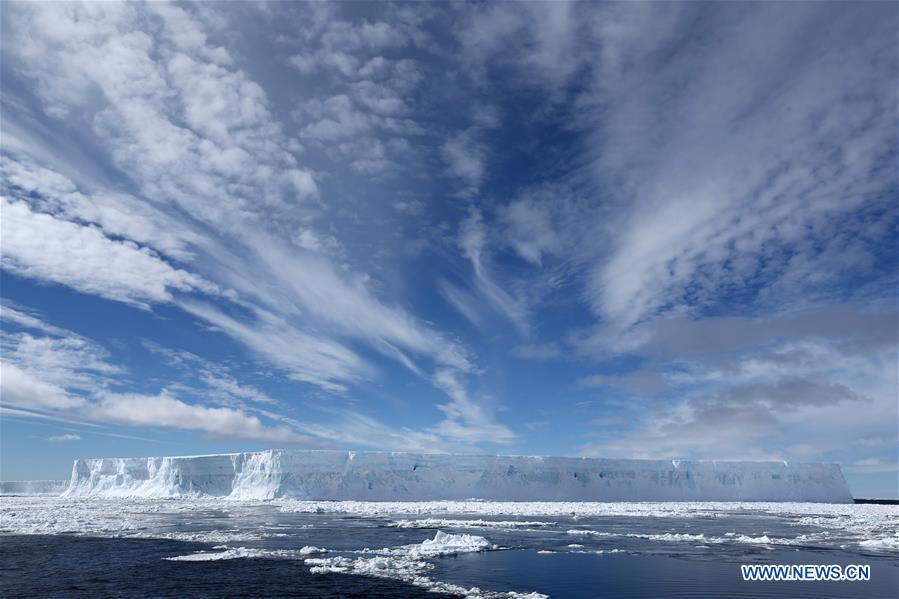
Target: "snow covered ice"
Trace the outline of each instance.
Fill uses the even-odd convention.
[[[175,497],[207,495],[241,499],[294,498],[320,500],[408,501],[473,499],[509,501],[789,501],[852,502],[852,498],[838,465],[814,463],[689,461],[681,460],[616,460],[585,458],[324,451],[270,451],[187,457],[108,458],[75,460],[67,496],[146,497]]]
[[[420,543],[378,550],[362,550],[363,556],[355,558],[335,557],[307,558],[304,563],[311,566],[311,572],[318,573],[335,572],[394,578],[434,591],[471,597],[520,599],[545,599],[546,595],[537,593],[499,592],[488,591],[475,587],[467,587],[435,581],[424,574],[434,566],[423,559],[466,553],[472,553],[498,548],[483,537],[466,534],[452,534],[438,531],[432,539],[426,539]],[[373,558],[366,555],[374,554]]]

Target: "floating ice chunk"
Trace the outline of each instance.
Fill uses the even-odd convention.
[[[863,547],[866,549],[883,550],[894,551],[899,551],[899,531],[895,535],[882,538],[864,540],[859,542],[859,546]]]
[[[430,518],[425,519],[411,520],[400,520],[393,523],[389,526],[400,528],[527,528],[553,526],[556,522],[536,521],[522,521],[512,520],[490,521],[481,519],[465,520]]]
[[[638,538],[656,541],[669,542],[679,542],[702,541],[707,540],[704,534],[673,533],[651,534],[640,534],[632,533],[625,536],[634,538]]]
[[[610,533],[606,533],[598,531],[583,529],[571,529],[566,531],[566,534],[572,535],[585,536],[615,536]]]
[[[617,548],[612,549],[588,550],[580,549],[576,549],[569,552],[575,554],[588,554],[595,555],[612,554],[624,552],[622,550]]]
[[[338,573],[350,572],[357,568],[361,568],[363,559],[352,559],[340,556],[326,558],[308,558],[303,562],[310,567],[310,572],[314,574],[321,574],[333,572]]]
[[[660,533],[656,534],[634,533],[620,533],[620,534],[583,529],[572,529],[565,532],[570,535],[582,536],[625,537],[664,542],[703,542],[716,544],[725,543],[738,543],[770,545],[775,544],[794,544],[794,540],[786,539],[773,539],[765,535],[755,537],[733,533],[727,533],[722,537],[708,537],[703,534],[677,533]]]
[[[755,537],[740,534],[742,535],[731,535],[731,540],[734,542],[750,544],[763,544],[768,545],[773,544],[776,542],[766,535]]]
[[[298,550],[250,548],[243,547],[229,548],[225,546],[217,546],[212,548],[221,550],[211,552],[205,551],[179,556],[162,558],[169,561],[213,561],[249,558],[294,559],[304,559],[310,555],[327,552],[329,550],[311,546],[306,546]]]
[[[246,548],[234,548],[222,551],[214,552],[202,552],[172,557],[162,558],[169,561],[215,561],[256,557],[264,557],[267,552],[265,550]]]
[[[484,537],[467,534],[452,534],[438,531],[433,539],[426,539],[419,545],[408,546],[410,555],[425,556],[429,557],[463,553],[479,552],[493,546]]]

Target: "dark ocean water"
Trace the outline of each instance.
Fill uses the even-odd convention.
[[[3,599],[46,597],[261,597],[382,598],[401,597],[434,599],[435,595],[417,587],[392,580],[341,574],[311,574],[301,561],[255,558],[199,562],[173,562],[162,558],[210,549],[210,545],[167,540],[80,537],[67,535],[0,536],[0,595]]]
[[[0,596],[5,598],[58,597],[362,597],[432,598],[439,596],[411,585],[387,579],[340,574],[312,574],[300,561],[252,558],[197,562],[173,562],[162,558],[212,549],[208,544],[166,540],[81,537],[66,535],[0,535]],[[813,582],[769,583],[741,581],[738,562],[676,557],[664,555],[540,553],[525,549],[459,555],[440,559],[432,575],[441,580],[467,586],[489,580],[495,588],[527,588],[563,598],[760,597],[827,598],[854,597],[896,599],[899,586],[899,564],[895,559],[838,555],[833,552],[795,551],[767,552],[764,561],[774,563],[872,563],[872,580],[867,582]]]
[[[764,562],[786,564],[849,564],[872,563],[872,580],[865,582],[747,582],[742,580],[739,561],[674,557],[663,555],[637,555],[622,553],[599,555],[562,553],[542,554],[532,550],[460,555],[451,560],[441,560],[433,574],[438,579],[463,585],[489,576],[498,587],[515,586],[539,591],[557,598],[575,599],[614,598],[643,599],[706,597],[719,599],[736,598],[850,598],[899,599],[899,562],[881,557],[860,559],[856,556],[835,555],[831,552],[793,551],[774,551],[766,553]],[[743,558],[742,563],[760,563],[758,559]]]

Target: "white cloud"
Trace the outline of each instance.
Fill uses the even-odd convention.
[[[2,353],[2,370],[3,402],[39,408],[77,408],[84,405],[83,394],[96,393],[104,389],[112,378],[123,374],[123,370],[107,361],[108,354],[102,347],[74,333],[49,324],[32,314],[26,321],[29,329],[49,333],[49,336],[38,336],[25,332],[14,333],[4,330],[0,335],[0,349]],[[4,320],[9,321],[10,312],[5,307],[2,314]]]
[[[200,373],[199,379],[211,388],[232,397],[257,403],[270,404],[276,404],[277,402],[266,394],[251,386],[241,384],[233,377],[223,372],[219,372],[207,370]]]
[[[442,154],[450,174],[461,179],[469,185],[475,188],[480,184],[485,174],[487,154],[486,146],[477,139],[477,129],[468,129],[453,136],[445,142],[442,148]]]
[[[506,444],[517,440],[517,435],[503,425],[496,422],[482,404],[472,401],[457,374],[449,370],[439,370],[434,377],[434,384],[446,392],[452,401],[437,406],[440,411],[444,413],[445,419],[429,430],[446,438],[472,445],[488,442],[495,444]]]
[[[98,402],[89,405],[85,412],[95,420],[121,424],[129,426],[160,427],[175,429],[197,430],[217,437],[249,439],[274,443],[287,443],[316,444],[309,438],[298,434],[287,427],[272,427],[263,425],[259,418],[235,409],[189,404],[180,400],[164,390],[156,395],[128,394],[108,394],[101,397]]]
[[[72,180],[58,171],[38,165],[24,154],[19,155],[9,151],[8,145],[4,144],[4,154],[0,169],[5,187],[10,196],[28,201],[33,209],[82,224],[89,223],[99,226],[106,234],[126,238],[141,244],[150,246],[161,253],[182,261],[188,261],[195,256],[191,246],[200,243],[201,238],[176,218],[172,218],[151,201],[143,201],[128,194],[99,191],[88,194],[82,193]],[[32,144],[29,150],[42,152],[40,148]]]
[[[381,450],[437,452],[460,451],[473,451],[474,447],[463,440],[445,437],[433,432],[388,426],[378,419],[362,414],[357,410],[347,410],[332,410],[335,422],[328,424],[321,424],[284,419],[300,431],[334,443],[344,445],[359,445]]]
[[[528,318],[526,306],[495,282],[488,272],[485,263],[488,245],[487,230],[480,212],[473,209],[467,218],[460,223],[459,229],[458,244],[473,268],[475,286],[482,297],[490,303],[495,311],[512,322],[521,333],[526,334],[529,329]],[[448,288],[450,292],[447,298],[470,319],[475,315],[475,306],[458,291]],[[471,321],[477,325],[483,322],[483,318],[477,317]]]
[[[318,67],[318,62],[314,54],[300,54],[289,57],[289,63],[299,71],[302,75],[309,75],[315,72]]]
[[[84,226],[58,219],[51,215],[33,212],[27,204],[0,198],[2,213],[2,266],[12,272],[27,277],[66,285],[83,292],[133,304],[144,305],[148,302],[170,302],[174,291],[216,293],[215,287],[194,274],[175,268],[149,250],[131,242],[111,240],[98,228]]]
[[[53,230],[44,245],[68,239],[82,254],[77,269],[62,262],[58,254],[23,236],[3,243],[13,249],[3,259],[18,274],[48,279],[109,298],[142,303],[173,301],[217,326],[299,379],[336,391],[374,372],[348,345],[360,341],[380,351],[389,345],[400,362],[423,358],[464,370],[471,368],[463,350],[398,307],[386,305],[361,283],[364,278],[347,266],[298,250],[293,238],[301,230],[300,241],[331,237],[316,226],[322,215],[316,172],[299,164],[263,90],[236,66],[238,60],[212,42],[191,10],[150,5],[20,6],[9,17],[23,37],[10,45],[9,57],[33,83],[46,109],[53,114],[71,114],[72,122],[104,141],[100,150],[136,183],[139,194],[155,211],[143,211],[140,223],[122,219],[130,213],[131,199],[92,189],[82,195],[98,208],[93,212],[72,208],[82,202],[73,186],[33,168],[18,178],[54,199],[47,216],[19,210]],[[410,90],[419,80],[414,64],[404,59],[385,63],[382,83],[358,82],[306,110],[318,118],[303,129],[305,136],[321,140],[358,136],[373,127],[400,135],[416,130],[414,123],[391,116],[404,108],[398,89]],[[397,24],[321,22],[322,48],[338,59],[337,52],[372,51],[416,38],[414,21],[402,19]],[[184,304],[174,291],[214,290],[205,280],[216,281],[247,317],[247,322],[237,322],[221,310]],[[353,166],[360,172],[381,172],[403,143],[383,143],[384,152],[357,156]],[[172,266],[149,248],[176,256],[205,278]],[[170,234],[166,239],[140,229],[150,223]],[[93,262],[101,253],[112,268],[105,270]],[[85,227],[69,221],[74,218],[93,221],[98,227]],[[158,212],[179,224],[168,228]],[[144,245],[109,237],[121,235]]]
[[[869,354],[845,350],[852,340],[784,333],[790,318],[700,319],[706,311],[769,314],[847,290],[834,284],[866,278],[893,254],[882,253],[895,229],[894,189],[895,85],[894,29],[873,4],[843,15],[834,8],[666,5],[504,4],[457,7],[387,6],[362,15],[342,4],[304,6],[301,26],[282,21],[287,5],[259,9],[286,51],[253,78],[258,56],[237,53],[254,27],[227,29],[234,14],[193,4],[11,4],[4,14],[4,62],[15,81],[4,89],[3,264],[8,271],[139,306],[174,305],[236,341],[284,376],[349,397],[347,391],[379,378],[378,359],[383,355],[445,392],[441,423],[411,431],[339,408],[328,425],[288,420],[285,404],[215,364],[193,360],[194,372],[163,392],[123,393],[131,383],[98,346],[15,307],[2,317],[27,333],[4,335],[4,394],[33,409],[125,421],[122,410],[134,408],[141,427],[162,421],[157,410],[171,408],[197,431],[203,417],[272,440],[291,434],[384,447],[467,448],[515,438],[471,381],[483,366],[454,334],[433,323],[426,286],[435,280],[445,300],[480,329],[509,319],[522,338],[510,353],[524,359],[558,359],[569,346],[560,338],[536,342],[531,328],[583,319],[572,298],[587,302],[596,326],[571,336],[583,353],[605,360],[627,352],[644,359],[638,371],[582,381],[630,397],[640,420],[626,438],[606,439],[617,452],[645,441],[645,451],[715,451],[728,440],[727,414],[748,424],[733,437],[772,456],[787,424],[801,428],[800,413],[829,427],[850,400],[773,411],[774,397],[823,396],[844,388],[887,411],[884,347],[869,340]],[[467,216],[443,202],[447,180],[448,173],[472,207]],[[393,260],[393,245],[416,246],[418,262]],[[447,31],[459,42],[458,52],[445,52]],[[513,151],[492,147],[515,140]],[[850,375],[865,372],[870,385]]]
[[[156,395],[112,392],[109,388],[119,386],[126,371],[108,361],[108,356],[103,349],[76,335],[64,331],[67,336],[35,337],[24,333],[16,335],[3,333],[3,359],[0,363],[0,390],[5,414],[19,417],[58,420],[68,422],[109,423],[129,426],[195,430],[219,437],[247,439],[278,443],[318,444],[312,440],[284,426],[268,426],[244,409],[185,403],[164,389]],[[271,404],[269,399],[229,377],[207,372],[200,375],[213,390],[222,391],[240,399]]]
[[[502,117],[499,109],[495,106],[488,104],[483,104],[475,107],[473,113],[473,119],[475,124],[488,129],[499,128],[502,123]]]
[[[337,270],[332,263],[319,256],[298,253],[268,237],[259,236],[252,243],[255,262],[248,270],[264,276],[287,295],[283,297],[278,295],[259,297],[260,301],[266,302],[270,311],[284,314],[287,321],[291,314],[284,306],[296,306],[328,326],[330,330],[364,341],[377,347],[386,342],[413,353],[429,357],[440,364],[467,371],[471,366],[463,348],[427,326],[400,308],[381,303],[367,287],[363,277],[348,277]],[[248,294],[259,292],[258,282],[254,279],[234,279],[235,288]]]
[[[468,6],[463,20],[458,24],[456,33],[469,67],[469,74],[483,84],[489,84],[488,65],[500,64],[513,70],[520,79],[519,83],[525,86],[539,86],[544,99],[553,100],[565,87],[566,82],[582,65],[584,61],[591,62],[596,51],[580,43],[591,22],[590,15],[598,11],[594,5],[565,2],[535,2],[476,5]]]
[[[109,376],[121,373],[121,369],[106,362],[107,353],[95,344],[79,336],[71,336],[58,338],[36,337],[26,333],[14,335],[3,333],[1,339],[4,352],[4,359],[18,364],[23,367],[39,372],[42,380],[70,388],[92,390],[97,376]]]
[[[307,78],[315,77],[315,84],[304,89],[292,115],[301,128],[300,135],[312,148],[325,152],[332,161],[339,157],[352,168],[354,175],[375,178],[411,173],[422,160],[422,149],[413,138],[429,134],[419,121],[416,111],[416,91],[423,78],[418,59],[396,56],[396,49],[421,40],[420,20],[411,16],[418,10],[395,10],[387,7],[384,11],[394,17],[390,24],[359,19],[342,20],[332,13],[320,29],[305,29],[301,52],[290,57],[288,62]],[[385,31],[394,37],[389,43],[373,42]],[[337,9],[333,13],[354,11]],[[389,46],[394,50],[384,55]]]
[[[622,211],[616,221],[613,254],[597,264],[588,284],[588,296],[597,314],[624,327],[670,309],[702,309],[732,292],[767,301],[795,295],[800,288],[805,295],[851,277],[874,262],[869,239],[857,236],[860,227],[874,234],[895,176],[884,160],[894,146],[896,88],[884,74],[895,74],[896,56],[879,50],[896,38],[894,29],[883,24],[874,10],[859,12],[832,28],[820,29],[822,14],[806,6],[763,6],[738,16],[723,6],[707,15],[709,33],[700,42],[673,55],[665,49],[680,42],[680,29],[694,7],[679,5],[655,18],[638,9],[617,15],[624,20],[605,50],[627,68],[595,71],[596,132],[594,174],[604,181],[615,181]],[[648,27],[630,27],[629,17]],[[869,33],[856,43],[860,29]],[[743,73],[735,85],[734,72]]]
[[[439,283],[439,289],[441,294],[445,300],[474,325],[479,328],[485,328],[489,322],[482,308],[482,304],[476,296],[468,291],[443,279]]]
[[[415,30],[399,19],[395,23],[389,23],[382,21],[371,21],[353,22],[346,20],[331,19],[325,27],[321,35],[321,41],[324,47],[329,49],[342,48],[348,51],[357,51],[365,49],[376,50],[394,47],[399,47],[407,45],[415,35]]]
[[[388,116],[399,116],[408,112],[409,108],[403,98],[393,89],[385,85],[369,81],[361,81],[353,85],[354,94],[359,103],[377,114]]]
[[[74,408],[84,405],[83,399],[70,395],[61,387],[45,382],[14,364],[3,360],[0,364],[0,389],[2,393],[4,403],[36,408]]]
[[[560,251],[561,243],[553,222],[548,204],[530,199],[522,199],[511,203],[501,209],[500,220],[506,227],[506,234],[508,242],[523,259],[537,266],[541,266],[543,255]]]
[[[258,404],[279,405],[278,401],[253,386],[239,382],[230,372],[227,367],[207,360],[193,353],[183,350],[179,351],[171,350],[150,341],[144,341],[144,347],[155,353],[164,357],[170,365],[194,376],[209,389],[204,394],[238,402],[247,401]]]
[[[610,456],[725,458],[827,459],[847,462],[860,451],[852,445],[859,439],[868,439],[863,450],[882,459],[895,451],[897,409],[895,315],[889,309],[855,308],[840,306],[758,317],[718,317],[692,321],[685,318],[652,321],[635,329],[637,338],[630,351],[643,358],[641,369],[627,374],[587,378],[581,384],[603,387],[606,393],[625,392],[634,415],[618,431],[583,449],[584,454]]]
[[[359,61],[355,56],[339,51],[319,50],[311,54],[300,54],[292,56],[289,60],[290,64],[296,68],[300,73],[307,75],[312,73],[319,69],[332,69],[345,77],[351,78],[355,76],[359,67]]]
[[[61,435],[55,435],[48,437],[47,441],[48,440],[52,442],[65,442],[78,441],[82,439],[79,435],[75,434],[63,434]]]
[[[330,96],[323,100],[317,98],[304,102],[294,114],[295,119],[302,124],[301,137],[324,145],[333,142],[345,142],[335,147],[343,153],[354,156],[352,149],[382,143],[386,147],[401,148],[406,136],[418,135],[424,132],[416,122],[403,116],[407,108],[397,91],[364,81],[345,93]]]
[[[282,130],[271,116],[264,91],[241,71],[226,66],[221,48],[201,42],[202,36],[193,35],[191,44],[184,43],[184,31],[200,27],[188,11],[159,5],[82,5],[21,7],[8,16],[23,31],[32,31],[8,57],[26,68],[47,106],[65,111],[77,109],[78,121],[104,140],[118,166],[132,175],[146,197],[175,204],[199,221],[221,225],[248,206],[245,194],[252,188],[257,201],[273,207],[294,197],[301,200],[316,192],[309,179],[313,173],[296,165],[296,161],[286,149]],[[165,22],[166,28],[155,28],[159,18]],[[307,173],[299,180],[295,171]]]
[[[3,300],[0,304],[0,320],[11,322],[18,326],[31,329],[53,335],[64,335],[69,334],[69,332],[46,322],[36,315],[28,312],[28,311]]]
[[[294,419],[282,413],[283,404],[232,376],[227,369],[186,351],[173,351],[152,343],[147,348],[165,357],[171,365],[192,373],[200,386],[195,388],[175,383],[157,393],[126,393],[116,390],[128,375],[123,369],[108,362],[108,356],[101,348],[69,332],[56,328],[68,336],[36,338],[26,334],[5,334],[0,376],[4,416],[66,422],[88,426],[105,425],[190,430],[221,438],[257,440],[272,443],[294,443],[316,447],[328,446],[333,442],[379,448],[416,449],[433,451],[472,450],[477,442],[505,443],[515,437],[508,429],[495,423],[482,408],[473,404],[451,370],[441,371],[434,383],[452,396],[451,402],[442,407],[448,418],[431,431],[392,428],[377,420],[350,410],[329,408],[337,418],[331,425]],[[284,347],[268,348],[272,352],[283,350],[283,356],[271,358],[299,372],[307,340],[286,339]],[[204,400],[192,403],[178,397],[179,390]],[[223,326],[234,326],[235,322],[220,321]],[[44,322],[40,329],[53,328]]]
[[[340,382],[355,381],[371,373],[371,366],[355,353],[340,344],[306,334],[287,324],[271,314],[263,314],[262,320],[253,324],[245,324],[209,306],[190,303],[182,306],[189,312],[198,316],[244,344],[254,352],[286,370],[290,377],[296,380],[312,383],[332,391],[345,391],[345,386]]]

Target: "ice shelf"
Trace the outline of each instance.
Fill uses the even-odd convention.
[[[115,458],[79,459],[74,462],[72,475],[65,496],[148,497],[218,496],[236,499],[268,499],[284,497],[319,500],[411,501],[472,499],[514,501],[800,501],[846,503],[853,500],[838,464],[808,463],[614,459],[520,456],[432,454],[388,452],[304,451],[269,450],[260,452],[182,457]]]

